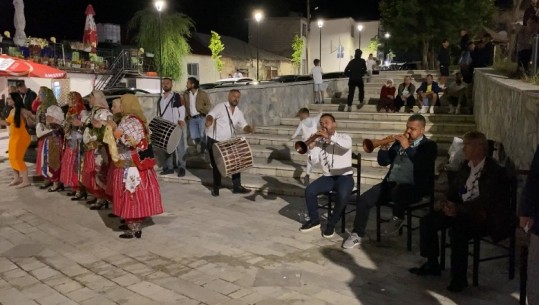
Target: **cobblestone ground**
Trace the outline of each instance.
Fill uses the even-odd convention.
[[[147,222],[141,240],[119,240],[119,220],[107,218],[109,211],[91,212],[84,203],[73,202],[63,193],[49,193],[34,187],[18,190],[6,187],[11,176],[7,161],[0,162],[0,305],[59,304],[149,304],[225,304],[230,305],[257,304],[261,305],[290,304],[516,304],[517,280],[507,281],[506,261],[484,263],[481,267],[480,286],[469,288],[459,295],[445,291],[448,280],[447,270],[440,278],[418,278],[408,273],[406,269],[422,262],[416,253],[406,252],[404,237],[394,237],[379,244],[367,240],[361,249],[341,250],[342,236],[324,240],[317,231],[306,234],[298,232],[298,211],[303,208],[303,199],[260,195],[237,196],[224,189],[220,198],[212,198],[203,186],[165,183],[161,184],[166,213]],[[0,143],[0,151],[4,153],[6,145]]]

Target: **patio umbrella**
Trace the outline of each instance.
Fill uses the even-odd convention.
[[[66,78],[66,72],[52,67],[13,57],[5,55],[0,55],[0,76],[22,76],[44,78]]]
[[[95,12],[92,5],[90,3],[86,9],[85,13],[86,17],[83,39],[83,43],[85,48],[91,48],[91,52],[95,52],[97,45],[97,30],[94,18]]]

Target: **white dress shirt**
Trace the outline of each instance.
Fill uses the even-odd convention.
[[[473,165],[472,161],[467,162],[470,169],[470,174],[466,182],[465,188],[465,192],[461,195],[463,202],[471,201],[475,199],[480,196],[479,183],[479,179],[485,162],[485,158],[475,166]]]
[[[248,125],[241,110],[237,106],[232,113],[232,108],[229,102],[224,102],[218,104],[214,106],[208,114],[208,116],[212,116],[214,120],[212,125],[206,129],[206,135],[211,138],[217,141],[222,141],[227,140],[233,137],[236,133],[236,129],[242,129]]]
[[[193,93],[191,89],[189,92],[189,99],[190,111],[190,115],[191,117],[201,114],[197,111],[196,104],[196,99],[198,94],[198,90],[197,90]]]
[[[314,84],[322,84],[323,82],[323,76],[322,78],[323,72],[320,66],[314,66],[311,72],[313,78]]]
[[[336,132],[330,137],[330,143],[328,144],[321,140],[316,142],[315,147],[309,152],[309,157],[313,164],[320,163],[322,167],[324,176],[329,176],[348,175],[353,174],[352,163],[352,140],[350,136],[346,134],[340,134]]]
[[[174,92],[171,91],[169,94],[163,94],[160,103],[160,110],[162,114],[162,118],[175,124],[178,124],[178,121],[185,121],[185,108],[183,105],[180,107],[173,107],[173,102],[171,102],[172,97],[173,99]],[[172,104],[168,105],[169,103]]]

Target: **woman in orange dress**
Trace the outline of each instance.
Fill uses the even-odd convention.
[[[24,161],[24,157],[30,144],[31,138],[26,129],[27,124],[31,125],[36,123],[31,112],[25,109],[23,100],[18,93],[10,93],[10,97],[8,100],[9,105],[13,107],[5,121],[0,121],[0,125],[9,125],[9,136],[8,155],[10,163],[14,173],[14,177],[9,186],[16,186],[16,188],[22,188],[30,185],[30,181],[28,175],[27,167]]]

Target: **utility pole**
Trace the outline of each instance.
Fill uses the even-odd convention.
[[[310,31],[311,15],[310,4],[310,0],[306,0],[307,4],[307,10],[306,14],[307,20],[307,32],[305,36],[306,37],[305,40],[306,41],[305,46],[306,46],[305,49],[306,54],[305,57],[306,58],[305,65],[308,67],[304,67],[304,70],[308,71],[309,59],[309,41]]]

